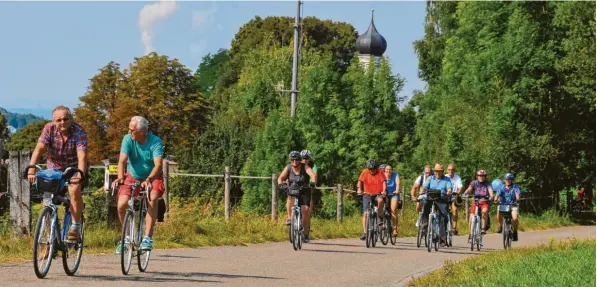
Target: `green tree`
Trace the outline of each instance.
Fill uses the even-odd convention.
[[[219,49],[217,53],[213,54],[209,53],[203,57],[201,62],[195,74],[195,82],[194,84],[200,93],[203,94],[206,99],[210,99],[210,96],[216,86],[219,76],[223,68],[230,59],[230,57],[228,54],[228,50],[224,49]]]
[[[40,136],[44,126],[51,121],[43,120],[26,126],[21,129],[11,136],[9,141],[5,144],[5,149],[9,151],[22,151],[24,150],[33,151],[35,147]]]

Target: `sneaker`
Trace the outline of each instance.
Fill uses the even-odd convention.
[[[285,225],[289,226],[291,223],[291,219],[287,219],[285,223]]]
[[[518,241],[518,234],[516,230],[514,233],[513,231],[512,238],[513,236],[512,241]]]
[[[452,229],[452,234],[455,236],[459,235],[458,234],[458,230],[456,229]]]
[[[144,238],[142,240],[140,247],[141,250],[149,250],[149,251],[153,249],[153,242],[151,238],[147,236],[144,236]]]
[[[468,241],[466,242],[471,243],[472,239],[472,236],[470,235],[469,234]]]
[[[360,240],[364,240],[362,241],[366,240],[366,233],[363,233],[360,238]]]
[[[486,230],[482,230],[481,233],[481,235],[485,235],[486,234]]]
[[[498,233],[502,233],[502,226],[499,226],[497,232]]]
[[[392,234],[393,237],[397,237],[397,230],[394,230]]]
[[[123,247],[121,246],[121,242],[120,240],[116,248],[116,254],[121,254],[123,250],[122,251]],[[124,246],[125,251],[128,250],[130,242],[130,241],[129,237],[126,237],[125,240],[125,248]]]
[[[78,243],[80,236],[80,231],[77,229],[70,229],[67,236],[67,244],[73,244]]]
[[[310,240],[309,235],[304,235],[303,242],[305,243],[309,243]]]

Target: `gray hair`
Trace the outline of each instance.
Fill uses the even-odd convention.
[[[136,128],[137,130],[147,132],[149,123],[144,117],[139,116],[135,116],[131,118],[131,122],[135,122],[136,124]]]

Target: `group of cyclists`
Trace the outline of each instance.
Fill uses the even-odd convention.
[[[133,194],[137,196],[141,190],[151,186],[148,213],[146,219],[144,236],[141,243],[141,250],[149,250],[153,249],[152,235],[158,212],[158,201],[162,196],[165,190],[162,172],[163,144],[161,138],[148,131],[149,122],[141,116],[133,116],[130,121],[128,127],[128,132],[122,140],[118,164],[118,177],[113,183],[113,187],[120,186],[117,196],[117,202],[118,216],[121,224],[128,205],[128,201]],[[81,232],[81,217],[83,206],[81,190],[88,184],[89,164],[87,158],[88,144],[85,129],[80,125],[73,122],[73,117],[69,108],[65,106],[57,106],[52,113],[52,121],[45,125],[38,140],[30,161],[30,166],[34,166],[39,162],[41,155],[45,150],[47,168],[59,170],[63,172],[70,167],[75,167],[84,173],[71,176],[68,188],[70,199],[70,209],[72,213],[72,223],[68,232],[67,243],[74,244],[79,240]],[[27,178],[32,183],[36,181],[35,167],[31,167],[27,172]],[[133,191],[127,184],[135,183],[137,180],[141,185]],[[116,253],[121,253],[123,248],[119,243],[116,249]],[[125,172],[125,165],[128,162]]]
[[[162,140],[148,130],[148,121],[140,116],[133,116],[129,123],[127,133],[122,140],[117,172],[119,177],[113,182],[113,187],[120,186],[117,196],[118,217],[121,224],[130,198],[138,195],[140,190],[151,186],[149,198],[149,210],[146,219],[145,230],[141,245],[142,250],[153,250],[152,238],[157,217],[158,202],[165,190],[161,166],[164,154]],[[441,190],[441,198],[436,201],[441,220],[440,226],[441,242],[445,245],[448,209],[452,209],[452,234],[457,235],[458,208],[461,206],[463,194],[474,196],[477,200],[482,216],[482,233],[491,227],[488,213],[491,201],[502,204],[515,204],[520,198],[520,188],[513,183],[514,177],[510,172],[504,175],[505,184],[495,193],[490,183],[486,180],[487,174],[483,169],[477,172],[476,177],[464,192],[461,178],[456,172],[454,164],[448,164],[448,173],[444,176],[444,166],[437,163],[432,171],[431,165],[425,166],[424,171],[415,181],[410,192],[411,200],[417,201],[416,210],[423,213],[421,224],[426,225],[432,202],[424,200],[427,189]],[[68,188],[73,219],[68,232],[67,243],[74,243],[80,238],[81,228],[81,215],[83,206],[81,191],[88,183],[89,164],[87,158],[87,134],[82,126],[74,122],[69,107],[59,106],[52,111],[52,121],[44,126],[30,161],[31,166],[36,165],[45,150],[47,168],[64,171],[69,167],[76,167],[84,173],[72,176]],[[357,194],[364,195],[362,204],[363,216],[363,234],[360,239],[365,241],[365,211],[371,201],[375,201],[379,211],[387,204],[392,216],[393,224],[392,236],[397,236],[398,217],[397,212],[402,203],[399,193],[400,185],[400,174],[389,164],[379,165],[376,160],[368,160],[358,179],[357,186]],[[297,185],[302,190],[297,197],[303,213],[304,242],[309,242],[310,224],[313,202],[313,193],[317,184],[317,168],[309,150],[289,152],[289,165],[284,167],[278,179],[278,185],[288,181],[289,185]],[[513,229],[513,240],[517,242],[518,208],[512,207]],[[290,225],[290,219],[293,197],[289,196],[286,203],[287,215],[286,225]],[[35,168],[30,168],[27,174],[29,182],[36,182]],[[142,183],[136,190],[132,191],[130,185],[137,181]],[[501,230],[502,219],[498,212],[497,219],[499,223],[498,234]],[[123,246],[119,242],[115,253],[122,253]],[[471,207],[471,216],[475,209],[474,203]]]
[[[503,177],[504,184],[500,185],[499,189],[494,191],[491,184],[487,179],[487,172],[483,170],[477,170],[475,178],[464,191],[461,177],[456,172],[455,164],[449,164],[447,174],[444,176],[444,165],[437,163],[433,168],[429,165],[425,165],[423,173],[415,180],[410,192],[411,200],[416,202],[416,211],[422,213],[421,224],[428,225],[427,221],[432,204],[436,205],[440,215],[440,245],[446,246],[446,230],[448,218],[448,212],[451,212],[451,218],[452,234],[457,235],[458,208],[462,206],[463,196],[471,197],[475,199],[471,205],[469,213],[469,235],[472,227],[470,221],[474,215],[477,204],[481,213],[481,231],[484,235],[490,227],[489,211],[491,203],[511,205],[513,234],[511,240],[518,241],[518,210],[517,203],[520,199],[520,188],[513,183],[515,176],[511,173],[506,173]],[[400,186],[400,174],[394,171],[392,166],[388,164],[380,164],[375,160],[367,160],[365,169],[361,171],[357,184],[357,195],[363,195],[362,206],[362,214],[363,233],[359,239],[366,240],[366,210],[372,200],[379,210],[384,210],[384,204],[390,210],[393,222],[392,236],[397,236],[397,230],[398,222],[397,211],[402,205],[399,192]],[[317,171],[312,169],[311,153],[306,149],[301,152],[291,151],[289,155],[290,164],[285,167],[278,178],[278,184],[285,182],[303,187],[298,197],[299,203],[305,216],[303,222],[306,232],[304,241],[308,243],[311,209],[313,205],[312,199],[313,187],[308,186],[310,177],[310,183],[317,183]],[[442,192],[438,200],[428,201],[426,194],[428,190],[438,190]],[[295,199],[289,195],[287,202],[287,219],[286,224],[290,225],[290,216],[291,202]],[[502,233],[503,219],[497,211],[497,219],[499,224],[497,232]],[[381,219],[383,213],[379,211],[378,215]]]

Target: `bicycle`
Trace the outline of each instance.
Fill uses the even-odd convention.
[[[302,212],[298,197],[303,189],[305,189],[295,184],[289,186],[286,184],[279,185],[279,189],[286,192],[288,196],[294,196],[294,201],[293,206],[291,210],[291,223],[289,227],[289,238],[294,250],[297,251],[302,249],[302,245],[304,238],[304,232]]]
[[[498,208],[500,214],[503,218],[503,224],[502,228],[503,236],[503,241],[504,249],[511,249],[511,245],[513,237],[513,233],[514,231],[512,225],[512,209],[511,211],[512,206],[516,206],[516,204],[500,204]]]
[[[486,199],[475,199],[475,210],[471,223],[472,228],[471,229],[471,237],[470,241],[471,251],[473,251],[476,245],[477,251],[481,251],[480,250],[483,245],[482,241],[483,239],[483,234],[481,231],[481,218],[479,206],[479,201],[484,200]]]
[[[396,245],[397,236],[392,235],[393,228],[392,223],[392,218],[390,210],[388,208],[388,198],[385,198],[383,214],[384,216],[383,220],[382,227],[380,230],[380,239],[383,245],[387,245],[387,244],[389,240],[392,245]]]
[[[375,247],[378,240],[379,232],[380,234],[379,226],[377,223],[378,215],[377,198],[385,199],[385,196],[380,194],[375,195],[371,195],[364,193],[360,195],[366,196],[370,196],[371,200],[369,201],[368,206],[366,210],[366,248]]]
[[[145,250],[140,248],[144,232],[145,223],[145,219],[148,209],[148,198],[151,192],[151,185],[148,185],[146,190],[141,190],[137,196],[132,196],[129,200],[125,216],[122,224],[121,241],[120,239],[121,249],[121,271],[125,276],[129,273],[132,262],[133,251],[136,253],[139,272],[145,272],[148,266],[151,250]],[[142,184],[138,181],[132,184],[122,184],[131,187],[131,193],[134,194],[135,190]],[[112,197],[114,195],[117,184],[112,187]]]
[[[27,179],[27,173],[30,168],[37,168],[35,185],[38,191],[43,193],[43,208],[37,220],[34,236],[33,248],[32,252],[34,271],[37,277],[41,279],[45,278],[49,271],[53,259],[57,256],[57,252],[61,251],[63,266],[64,270],[67,275],[72,276],[76,273],[80,265],[84,244],[84,228],[85,224],[84,213],[84,204],[81,213],[81,225],[80,236],[76,243],[72,244],[67,243],[68,232],[71,224],[72,216],[70,210],[70,197],[68,194],[68,187],[71,177],[77,172],[81,174],[81,181],[83,181],[85,174],[77,168],[69,167],[63,172],[58,170],[50,169],[45,170],[39,165],[30,165],[24,169],[23,177]],[[58,209],[60,205],[64,206],[63,228],[61,228],[58,216]],[[69,262],[69,259],[74,259],[74,262]]]
[[[424,227],[422,223],[423,219],[423,213],[422,210],[419,214],[417,221],[417,248],[420,248],[422,242],[424,242],[426,248],[427,246],[427,232]],[[416,202],[422,202],[424,203],[426,199],[426,195],[419,195],[419,197],[415,200],[412,201]]]
[[[439,200],[441,195],[441,190],[428,189],[427,194],[427,200],[432,202],[431,210],[429,214],[428,222],[427,227],[427,246],[428,252],[431,252],[432,246],[435,251],[438,251],[439,247],[440,237],[439,226],[440,222],[439,215],[435,207],[436,205],[435,201]]]

